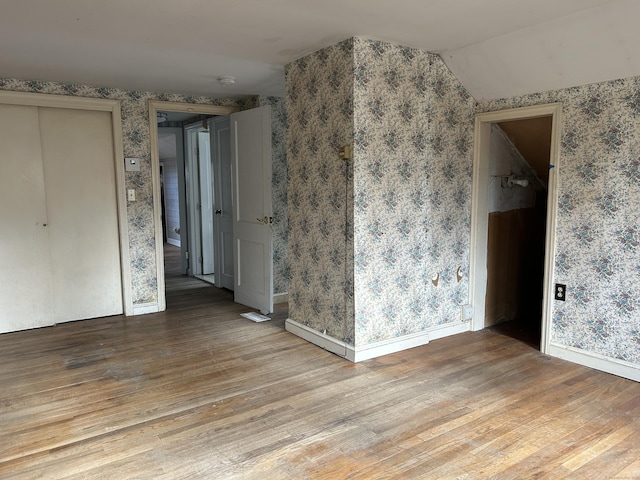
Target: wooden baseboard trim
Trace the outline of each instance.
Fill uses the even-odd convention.
[[[551,342],[547,353],[552,356],[608,373],[632,380],[640,382],[640,366],[631,363],[589,352],[573,347]]]
[[[425,331],[360,346],[350,345],[292,320],[288,318],[285,323],[286,330],[322,348],[345,358],[355,363],[427,344],[432,340],[468,331],[470,327],[470,322],[448,324],[431,327]]]
[[[276,304],[288,303],[289,299],[288,298],[288,293],[283,293],[273,294],[273,303]]]

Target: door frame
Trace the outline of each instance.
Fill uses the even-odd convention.
[[[122,299],[124,315],[130,316],[134,314],[129,246],[126,191],[121,114],[121,105],[119,100],[78,97],[50,94],[4,91],[0,91],[0,103],[16,105],[110,112],[113,139],[116,199],[116,204],[119,234],[120,265],[122,288]]]
[[[225,203],[225,199],[232,203],[232,179],[230,175],[231,169],[231,125],[230,116],[217,116],[209,121],[211,139],[210,140],[214,182],[214,207],[215,211],[214,218],[215,260],[216,271],[214,277],[216,287],[223,288],[233,291],[234,287],[233,274],[233,268],[230,275],[225,268],[225,264],[233,263],[233,238],[228,245],[223,237],[232,223],[233,207]],[[219,133],[226,130],[227,134],[229,150],[228,155],[222,155]],[[229,193],[229,198],[225,198],[225,192]],[[229,172],[229,176],[225,177],[224,172]],[[232,277],[229,282],[229,276]]]
[[[178,127],[158,127],[158,135],[173,135],[176,139],[176,164],[178,172],[179,173],[181,169],[184,173],[184,148],[177,148],[183,146],[183,129]],[[184,197],[184,175],[178,175],[177,184],[178,182],[178,194],[181,198]],[[186,221],[182,206],[180,203],[178,210],[179,210],[179,225],[186,225]],[[186,266],[182,262],[181,267],[186,273]],[[179,248],[183,248],[183,244],[181,239]],[[184,249],[187,249],[186,240],[184,243]],[[167,205],[166,195],[165,197],[165,210]],[[159,165],[162,165],[163,161],[159,160]],[[170,231],[167,230],[167,236]],[[187,238],[186,233],[184,238]]]
[[[202,251],[202,209],[197,207],[201,202],[201,193],[199,155],[194,151],[194,147],[199,148],[198,134],[202,129],[202,122],[198,121],[183,126],[184,172],[179,173],[184,175],[184,181],[185,187],[184,196],[179,199],[184,202],[185,217],[186,221],[181,227],[187,234],[187,249],[189,256],[187,275],[194,276],[202,274],[202,263],[199,258]]]
[[[159,174],[158,129],[156,117],[158,111],[190,113],[208,115],[227,115],[240,110],[238,107],[187,103],[183,102],[173,102],[154,100],[149,100],[148,106],[149,112],[152,188],[156,253],[157,289],[158,311],[166,310],[165,274],[164,267],[164,256],[162,230],[160,181]]]
[[[546,231],[542,310],[542,321],[540,351],[547,354],[549,346],[549,331],[553,293],[552,284],[555,258],[558,174],[560,151],[560,132],[562,117],[562,103],[552,103],[543,105],[511,109],[477,114],[475,119],[473,165],[469,287],[469,297],[473,310],[471,329],[475,331],[484,329],[487,274],[488,218],[489,163],[491,125],[499,122],[552,116],[550,155],[550,167],[548,185]]]

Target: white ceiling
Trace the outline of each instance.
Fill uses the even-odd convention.
[[[640,57],[634,50],[640,43],[640,29],[635,25],[640,17],[640,0],[205,0],[1,0],[0,5],[0,77],[67,82],[139,90],[213,96],[284,95],[284,65],[300,57],[354,35],[378,39],[438,53],[477,99],[502,97],[631,76],[640,74]],[[228,75],[238,77],[233,87],[221,87],[216,78]]]

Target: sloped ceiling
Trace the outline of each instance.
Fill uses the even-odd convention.
[[[633,51],[640,42],[640,30],[634,24],[640,16],[640,3],[636,0],[294,0],[180,0],[115,0],[107,2],[80,0],[2,0],[0,19],[0,77],[56,81],[141,90],[215,96],[284,94],[284,65],[302,56],[352,36],[378,39],[439,53],[476,99],[488,99],[559,88],[640,74],[640,56]],[[216,79],[229,75],[237,77],[236,85],[223,88]]]
[[[498,125],[511,141],[516,148],[546,186],[548,182],[551,144],[552,122],[552,117],[540,117],[528,119],[503,122],[498,123]]]

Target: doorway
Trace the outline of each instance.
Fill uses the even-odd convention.
[[[204,118],[192,123],[187,122],[184,126],[185,152],[185,167],[182,171],[186,188],[185,197],[180,198],[181,203],[186,203],[181,207],[186,209],[187,223],[180,229],[187,232],[188,246],[187,250],[182,250],[189,252],[188,261],[188,275],[193,276],[211,284],[215,284],[214,265],[214,252],[215,244],[213,227],[214,181],[208,119]]]
[[[220,226],[217,247],[223,249],[216,261],[216,265],[233,268],[233,288],[235,301],[264,312],[273,312],[273,232],[272,227],[273,215],[271,199],[272,172],[271,167],[271,106],[264,106],[236,113],[237,108],[156,101],[149,101],[152,178],[153,185],[158,301],[158,310],[166,310],[164,259],[164,244],[162,240],[161,197],[159,167],[157,115],[163,112],[184,112],[208,115],[229,115],[229,122],[219,122],[220,129],[212,129],[213,139],[216,132],[230,139],[226,143],[229,160],[228,170],[232,187],[228,189],[231,208],[230,234],[225,235],[224,222],[213,220]],[[216,275],[216,287],[219,278],[224,276]],[[218,150],[214,148],[214,161]],[[231,241],[224,239],[230,237]]]
[[[207,117],[221,115],[228,115],[238,110],[236,107],[191,104],[156,101],[149,101],[150,136],[154,198],[156,253],[156,263],[158,274],[158,307],[161,311],[166,309],[165,263],[165,251],[163,239],[164,233],[171,235],[171,231],[178,230],[181,253],[180,262],[182,272],[194,275],[203,273],[192,269],[193,263],[187,252],[196,250],[191,250],[191,245],[199,235],[190,236],[187,226],[196,219],[189,219],[188,211],[198,212],[199,201],[194,197],[190,200],[187,191],[190,185],[185,184],[189,181],[188,157],[184,155],[180,166],[180,160],[176,160],[176,168],[185,171],[185,181],[176,183],[178,197],[192,202],[193,208],[188,209],[186,205],[180,205],[179,226],[168,225],[169,232],[163,232],[162,205],[163,194],[160,179],[160,166],[158,113],[180,114],[177,118],[179,122],[199,116]],[[191,130],[195,136],[191,139],[205,141],[201,134],[206,130],[201,122]],[[163,160],[163,174],[165,186],[167,182],[167,161]],[[182,124],[163,123],[176,127],[182,132]],[[202,222],[201,216],[194,213],[194,217],[200,217],[197,222]],[[189,142],[189,137],[184,135],[185,144]],[[199,182],[197,175],[190,182]],[[206,153],[209,154],[209,146]]]
[[[188,113],[160,112],[158,126],[161,195],[162,205],[163,233],[165,265],[170,261],[174,270],[179,265],[179,274],[191,276],[218,287],[233,290],[233,267],[231,213],[230,133],[228,116],[194,116]]]
[[[548,319],[550,315],[550,283],[552,279],[555,236],[556,180],[560,104],[553,104],[477,115],[475,135],[470,286],[473,309],[472,329],[495,328],[528,343],[545,352],[548,346]]]

